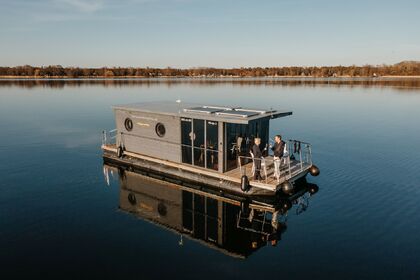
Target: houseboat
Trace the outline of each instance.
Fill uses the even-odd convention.
[[[319,174],[319,169],[312,164],[311,145],[307,142],[287,139],[282,159],[275,159],[270,153],[272,141],[269,136],[270,121],[292,115],[291,111],[254,109],[239,107],[215,106],[197,104],[178,102],[148,102],[113,106],[116,124],[116,129],[104,132],[102,145],[104,162],[121,166],[129,170],[145,171],[149,176],[179,184],[202,184],[221,192],[233,193],[245,196],[260,195],[274,195],[280,192],[291,194],[297,182],[309,173],[315,176]],[[259,138],[262,157],[255,158],[251,151],[255,138]],[[262,175],[254,180],[255,171]],[[273,169],[280,166],[277,172]]]
[[[118,179],[119,195],[118,209],[165,230],[169,231],[179,236],[178,246],[188,246],[188,242],[192,241],[232,257],[244,259],[263,247],[270,245],[275,246],[281,239],[287,228],[287,215],[293,204],[297,214],[307,210],[309,200],[318,190],[318,186],[314,184],[300,184],[294,195],[280,199],[269,201],[267,196],[252,199],[228,194],[222,196],[210,189],[202,188],[197,185],[188,187],[167,182],[146,176],[140,173],[128,171],[117,167],[104,164],[104,174],[108,183],[113,187],[113,182]]]

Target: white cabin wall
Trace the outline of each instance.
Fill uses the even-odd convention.
[[[180,118],[176,116],[172,116],[159,114],[116,109],[115,114],[117,134],[117,145],[123,144],[127,152],[128,151],[158,158],[165,159],[176,162],[181,162],[181,137]],[[164,136],[160,137],[157,135],[155,130],[157,123],[162,123],[165,127],[166,132]],[[126,118],[130,118],[133,123],[133,128],[131,131],[127,131],[124,124]]]

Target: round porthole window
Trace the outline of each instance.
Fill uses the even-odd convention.
[[[166,132],[165,126],[161,123],[157,123],[155,128],[156,132],[156,134],[160,137],[164,137],[164,136]]]
[[[133,128],[133,123],[131,119],[130,118],[126,118],[124,124],[127,131],[131,131]]]

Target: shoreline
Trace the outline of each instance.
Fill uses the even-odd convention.
[[[120,80],[151,79],[149,80],[170,79],[203,79],[214,80],[221,79],[219,80],[230,79],[238,80],[249,79],[306,79],[319,80],[332,79],[336,80],[347,79],[369,79],[373,80],[390,79],[420,79],[420,75],[410,76],[403,76],[399,75],[391,76],[379,76],[375,77],[369,76],[332,76],[328,77],[310,76],[159,76],[155,77],[139,76],[89,76],[76,77],[60,76],[0,76],[0,80]]]

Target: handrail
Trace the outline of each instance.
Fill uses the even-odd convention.
[[[277,215],[272,215],[271,219],[267,217],[269,212],[267,211],[257,211],[263,213],[263,217],[262,219],[255,215],[254,215],[252,211],[248,216],[244,216],[242,210],[240,210],[237,216],[236,225],[237,227],[246,231],[262,234],[266,236],[272,235],[272,231],[266,231],[265,229],[267,224],[269,224],[273,225],[273,223],[277,223],[278,221]],[[257,227],[252,227],[246,226],[241,223],[243,221],[248,221],[251,219],[252,222],[261,224],[260,225],[260,229]],[[255,210],[250,210],[253,211]],[[276,213],[278,212],[277,210]]]
[[[268,176],[274,173],[278,183],[282,183],[280,179],[287,180],[304,171],[310,166],[312,165],[312,147],[310,143],[298,140],[289,140],[285,144],[285,151],[284,156],[280,159],[274,159],[274,157],[268,156],[260,158],[250,157],[252,156],[237,155],[237,168],[239,168],[240,174],[248,176],[254,176],[255,172],[258,171],[263,172],[265,183],[268,183]],[[135,135],[130,133],[118,132],[116,128],[108,131],[104,130],[102,132],[102,145],[115,144],[120,144],[124,145],[124,135],[128,135],[145,139],[151,139],[163,142],[180,147],[189,147],[203,151],[215,153],[222,152],[223,145],[218,145],[218,149],[212,149],[208,147],[196,147],[161,139],[157,139],[141,135]],[[256,170],[258,165],[254,163],[257,159],[261,161],[261,170]],[[247,169],[251,166],[251,170],[248,174]],[[119,134],[120,139],[116,139]],[[253,165],[248,166],[249,162]],[[122,143],[116,143],[117,140]],[[207,167],[206,160],[205,162],[204,162]]]
[[[278,159],[280,163],[274,164],[278,160],[269,156],[260,158],[256,158],[248,156],[238,156],[238,163],[240,171],[242,175],[247,175],[247,164],[252,163],[250,175],[253,177],[256,171],[264,172],[265,177],[265,181],[267,184],[267,176],[272,167],[273,168],[273,172],[279,184],[281,176],[286,180],[290,179],[297,174],[304,171],[304,170],[308,165],[312,165],[312,157],[311,144],[303,141],[295,140],[288,140],[285,144],[287,153],[280,159]],[[257,160],[261,160],[261,169],[257,171],[255,161]],[[286,165],[286,170],[281,168],[283,160]],[[293,171],[291,164],[292,160],[294,163]],[[296,170],[295,166],[298,166],[299,170]],[[279,168],[280,169],[276,172],[275,168]]]
[[[302,141],[293,139],[289,139],[286,141],[291,142],[300,142],[301,144],[310,145],[311,147],[311,144],[307,142]]]
[[[117,130],[115,129],[107,131],[105,130],[102,131],[102,144],[104,145],[111,144],[115,144],[117,135]]]

